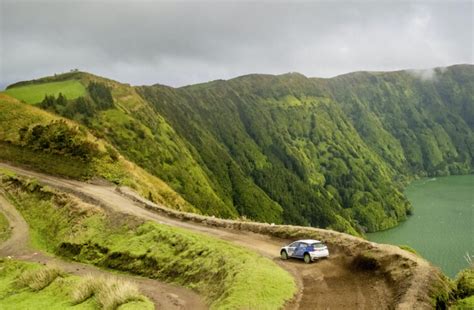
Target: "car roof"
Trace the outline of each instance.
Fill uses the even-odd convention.
[[[304,239],[302,240],[298,240],[295,242],[301,242],[310,244],[317,243],[321,243],[321,241],[312,239]]]

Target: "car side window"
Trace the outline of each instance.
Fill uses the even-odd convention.
[[[288,246],[292,248],[297,248],[298,247],[300,243],[298,242],[294,242]]]
[[[301,248],[306,248],[307,246],[308,245],[304,243],[300,243],[298,247]]]

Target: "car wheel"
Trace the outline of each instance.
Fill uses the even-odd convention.
[[[281,259],[286,260],[288,259],[288,255],[286,251],[284,250],[282,251],[281,252]]]
[[[311,258],[309,254],[306,253],[304,256],[304,262],[308,264],[311,262]]]

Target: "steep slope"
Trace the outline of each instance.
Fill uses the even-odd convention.
[[[338,77],[328,81],[332,93],[369,147],[378,154],[395,169],[404,174],[429,175],[442,175],[466,173],[472,170],[474,151],[474,137],[472,131],[474,127],[474,66],[460,65],[447,68],[438,68],[433,71],[433,77],[429,79],[422,79],[414,72],[405,71],[386,73],[356,73]]]
[[[176,133],[174,129],[150,104],[137,94],[136,89],[130,86],[82,72],[75,72],[26,82],[18,83],[7,88],[11,91],[17,87],[25,88],[29,86],[36,87],[44,83],[53,83],[55,78],[61,81],[74,79],[81,82],[87,89],[87,94],[72,101],[65,96],[47,96],[38,106],[52,112],[74,120],[88,127],[95,136],[106,139],[124,156],[145,169],[152,174],[161,178],[174,189],[182,194],[184,198],[206,214],[234,218],[240,215],[247,215],[255,220],[281,222],[281,206],[269,199],[262,190],[247,190],[241,176],[237,175],[234,184],[241,187],[239,199],[248,201],[247,196],[255,199],[245,205],[247,212],[241,212],[235,206],[231,195],[219,192],[220,188],[203,164],[199,154],[193,146]],[[260,208],[264,211],[254,212]]]
[[[0,159],[32,167],[36,169],[77,179],[89,179],[95,177],[99,177],[115,183],[130,186],[145,196],[169,205],[170,207],[191,212],[200,212],[187,202],[164,182],[136,165],[126,160],[107,142],[94,136],[84,127],[74,122],[42,110],[36,107],[24,104],[15,99],[4,94],[0,94]]]
[[[346,190],[355,190],[355,183],[359,182],[362,190],[369,186],[373,193],[381,189],[377,202],[383,201],[382,195],[396,202],[391,204],[400,220],[404,218],[406,205],[401,194],[390,188],[390,172],[383,164],[379,165],[342,113],[330,98],[310,97],[299,99],[291,94],[284,93],[282,97],[275,95],[278,90],[257,97],[253,94],[259,90],[247,92],[245,83],[251,83],[247,77],[224,83],[214,83],[207,87],[189,87],[171,93],[161,87],[145,88],[142,92],[170,122],[180,135],[193,144],[203,158],[204,163],[217,179],[216,184],[222,187],[232,183],[234,171],[245,176],[249,185],[264,191],[284,208],[283,217],[287,223],[329,227],[344,231],[356,225],[349,209],[351,196]],[[376,214],[379,205],[364,209],[375,216],[373,222],[361,224],[374,230],[395,225],[398,220],[385,217],[383,211]],[[268,83],[273,87],[283,86],[279,78],[267,77],[275,80]]]
[[[86,89],[86,94],[80,98],[47,97],[38,106],[82,123],[96,136],[105,139],[129,160],[162,179],[194,206],[206,214],[232,218],[242,216],[261,221],[327,227],[356,234],[361,231],[374,231],[394,226],[410,213],[410,205],[401,192],[403,185],[415,176],[472,173],[474,148],[473,124],[474,108],[474,67],[469,64],[434,70],[431,80],[421,77],[415,72],[405,71],[381,73],[357,72],[330,79],[309,78],[295,73],[277,76],[265,75],[252,75],[177,88],[159,85],[134,87],[81,72],[70,73],[12,85],[9,89],[59,81],[78,80]]]

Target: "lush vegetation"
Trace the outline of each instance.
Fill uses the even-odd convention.
[[[52,82],[22,86],[15,87],[7,89],[3,92],[24,102],[31,104],[36,104],[41,102],[46,95],[57,96],[61,93],[65,96],[71,99],[77,98],[85,94],[86,90],[84,86],[77,80],[68,80],[62,81]]]
[[[474,308],[474,267],[472,264],[471,267],[463,270],[458,274],[454,282],[455,288],[454,287],[453,297],[457,300],[453,308],[456,309],[470,309]]]
[[[360,230],[375,231],[393,226],[410,214],[410,206],[400,191],[404,181],[416,175],[433,175],[471,172],[472,168],[474,137],[466,115],[472,112],[474,71],[472,66],[456,66],[437,71],[437,78],[431,81],[423,81],[408,72],[377,73],[356,73],[332,79],[309,79],[296,73],[279,76],[249,75],[228,81],[219,81],[176,89],[161,86],[143,87],[139,91],[171,124],[178,134],[192,144],[209,174],[216,192],[223,196],[236,197],[239,189],[232,182],[236,170],[246,182],[246,190],[257,187],[283,208],[282,219],[288,223],[328,227],[348,231],[348,227]],[[248,204],[253,206],[260,205],[254,198],[243,202],[233,200],[238,211],[246,212]]]
[[[9,238],[11,232],[10,230],[10,226],[8,221],[2,212],[1,214],[0,212],[0,242],[1,242]]]
[[[0,274],[0,308],[5,309],[92,309],[154,309],[153,304],[145,297],[135,290],[133,296],[128,293],[129,300],[125,299],[109,290],[105,290],[106,285],[125,286],[129,287],[131,284],[123,283],[119,283],[113,279],[107,279],[107,284],[102,285],[101,287],[87,296],[83,296],[82,300],[77,300],[75,297],[81,293],[88,287],[92,286],[89,276],[84,279],[67,274],[57,268],[51,267],[44,267],[40,264],[23,262],[9,259],[2,258],[0,261],[0,268],[2,271]],[[104,281],[100,278],[96,277],[94,283]]]
[[[226,81],[217,81],[175,89],[165,86],[133,87],[84,73],[67,74],[13,85],[10,89],[70,79],[88,85],[85,95],[75,99],[64,96],[46,97],[40,106],[47,110],[74,120],[86,126],[93,135],[105,140],[121,154],[153,175],[159,177],[202,213],[224,217],[246,217],[257,221],[318,226],[356,234],[389,228],[404,220],[411,212],[410,205],[400,190],[412,177],[468,173],[473,171],[474,145],[473,124],[474,114],[474,66],[462,65],[436,70],[432,80],[421,79],[409,71],[382,73],[359,72],[330,79],[307,78],[299,74],[271,75],[249,75]]]
[[[140,194],[153,200],[183,211],[199,212],[174,191],[163,181],[123,158],[114,147],[106,142],[91,135],[90,131],[83,126],[32,106],[23,104],[8,96],[0,93],[0,159],[26,165],[45,172],[80,179],[87,179],[93,177],[101,177],[117,184],[128,186],[137,190]]]
[[[472,172],[474,153],[474,137],[473,133],[474,123],[474,94],[472,90],[474,86],[474,66],[468,65],[436,69],[432,80],[424,80],[406,71],[374,74],[359,73],[343,76],[330,80],[328,84],[337,100],[344,103],[342,107],[369,147],[394,168],[397,172],[410,175],[432,176],[439,175],[460,174]]]
[[[22,147],[37,151],[48,153],[55,155],[72,157],[85,162],[89,162],[94,158],[100,156],[99,146],[96,144],[87,140],[87,134],[81,131],[77,128],[72,127],[63,120],[58,120],[45,125],[38,124],[30,128],[26,126],[19,129],[19,142]]]
[[[296,288],[293,278],[273,262],[250,251],[211,237],[164,225],[142,221],[133,217],[109,212],[99,208],[72,200],[68,196],[39,185],[33,180],[22,179],[13,175],[3,175],[1,185],[7,192],[7,196],[15,205],[29,224],[31,231],[31,240],[34,246],[60,256],[83,262],[172,282],[194,289],[207,298],[212,308],[225,309],[257,308],[274,309],[281,307],[285,301],[291,298]]]

